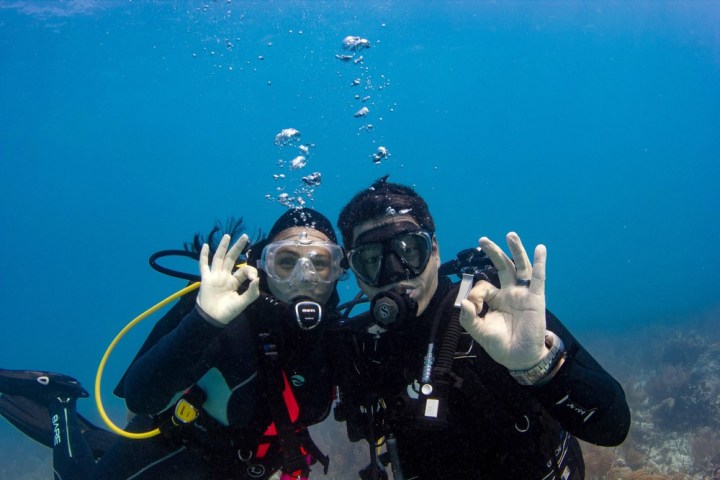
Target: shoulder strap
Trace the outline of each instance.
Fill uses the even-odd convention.
[[[309,464],[293,424],[299,418],[299,408],[285,373],[280,367],[278,360],[279,354],[278,347],[269,333],[261,332],[259,336],[261,370],[266,382],[268,404],[273,422],[266,433],[272,434],[273,426],[279,442],[283,461],[282,473],[301,478],[307,478],[309,471]]]

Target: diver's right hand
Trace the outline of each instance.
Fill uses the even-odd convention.
[[[214,255],[211,268],[209,264],[209,247],[207,243],[203,245],[200,255],[199,264],[201,276],[201,282],[197,300],[197,304],[203,312],[221,324],[226,325],[244,311],[247,306],[259,297],[259,280],[257,270],[246,264],[233,273],[233,269],[240,254],[247,243],[248,238],[245,234],[227,251],[231,238],[227,233],[222,239]],[[250,280],[250,285],[244,293],[240,294],[236,291],[246,280]]]

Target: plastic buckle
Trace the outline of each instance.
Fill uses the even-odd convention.
[[[187,424],[191,423],[196,420],[199,415],[199,410],[183,397],[177,403],[175,407],[174,415],[174,419],[176,419],[183,424]]]

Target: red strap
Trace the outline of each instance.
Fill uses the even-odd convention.
[[[290,417],[291,422],[295,422],[299,417],[299,406],[290,386],[286,375],[284,371],[282,371],[284,386],[282,394],[287,409]],[[262,458],[266,454],[270,444],[268,443],[259,444],[256,456],[258,458]],[[272,422],[264,433],[264,436],[273,436],[277,435],[277,430],[274,422]]]

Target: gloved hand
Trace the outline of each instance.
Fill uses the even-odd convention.
[[[545,315],[545,273],[547,251],[544,245],[537,245],[534,254],[534,267],[530,262],[518,235],[511,231],[506,238],[515,263],[494,243],[485,237],[480,238],[479,245],[489,257],[498,271],[501,288],[497,288],[488,282],[480,281],[473,287],[467,299],[461,303],[460,323],[494,360],[510,370],[525,370],[533,367],[547,355],[549,350],[545,345],[546,320]],[[485,301],[489,308],[485,316],[481,318],[477,315],[482,309]]]
[[[228,252],[228,246],[232,237],[226,234],[222,239],[214,255],[211,269],[209,265],[209,244],[204,244],[201,250],[199,262],[201,277],[201,282],[197,300],[197,304],[202,311],[221,324],[226,325],[240,314],[251,303],[259,297],[259,280],[257,270],[251,266],[245,265],[233,273],[232,271],[240,254],[247,243],[248,239],[247,235],[242,235]],[[241,295],[237,291],[241,284],[247,280],[251,281],[247,290]]]

